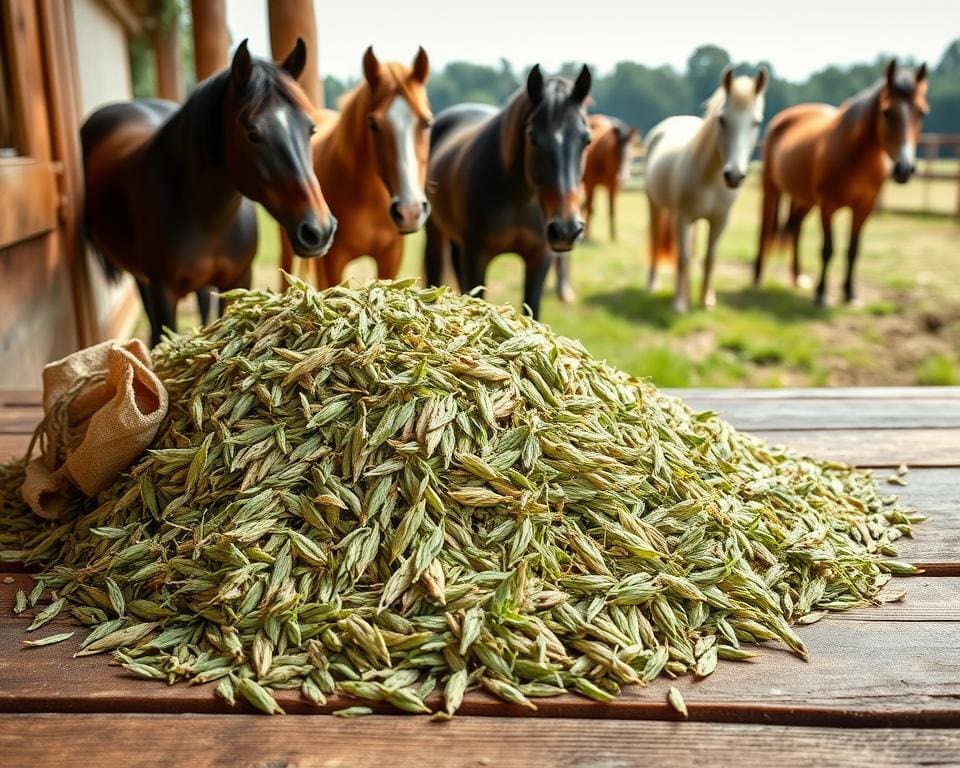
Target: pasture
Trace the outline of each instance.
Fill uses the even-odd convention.
[[[620,242],[608,242],[605,191],[601,189],[591,238],[572,252],[571,269],[577,300],[570,305],[557,301],[551,274],[542,310],[543,320],[562,333],[580,339],[591,353],[633,374],[649,377],[660,386],[749,387],[960,384],[960,224],[956,218],[877,212],[865,226],[858,265],[860,306],[847,307],[839,303],[849,215],[842,212],[837,221],[837,252],[830,269],[829,310],[819,311],[812,303],[812,289],[795,289],[789,285],[787,251],[779,251],[769,259],[764,288],[755,291],[750,285],[759,214],[758,168],[753,169],[734,206],[729,227],[719,245],[715,278],[719,305],[710,312],[695,307],[685,316],[671,311],[672,274],[663,273],[660,291],[650,296],[645,288],[647,261],[647,203],[641,188],[633,186],[618,197]],[[886,185],[883,196],[890,207],[911,207],[928,198],[939,209],[952,210],[957,192],[955,184],[938,184],[916,179],[905,186]],[[520,302],[522,265],[518,257],[503,255],[490,268],[488,298],[495,302]],[[279,249],[275,223],[261,210],[261,243],[255,263],[255,286],[276,286]],[[820,230],[815,213],[805,222],[802,238],[803,267],[813,277],[819,271]],[[400,277],[422,275],[422,233],[407,237]],[[372,260],[362,259],[348,266],[345,279],[366,280],[375,276]],[[705,230],[696,230],[697,258],[693,274],[695,294],[699,285]],[[181,329],[197,321],[192,298],[184,301]]]

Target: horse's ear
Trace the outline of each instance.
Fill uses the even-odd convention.
[[[362,63],[364,76],[367,82],[371,88],[375,88],[379,82],[380,78],[380,64],[374,53],[372,45],[365,50]]]
[[[928,72],[926,62],[921,64],[916,73],[916,81],[918,85],[926,80]]]
[[[761,66],[757,74],[755,81],[755,92],[757,96],[761,95],[766,89],[768,82],[768,75],[765,67]]]
[[[583,104],[589,94],[592,83],[592,76],[588,67],[584,64],[574,84],[572,98],[579,104]]]
[[[299,36],[293,49],[283,61],[281,67],[295,80],[299,79],[305,68],[307,57],[307,51],[305,43]]]
[[[420,83],[425,83],[429,75],[429,60],[427,54],[422,46],[420,46],[414,60],[412,75],[414,80]]]
[[[234,55],[231,65],[231,79],[235,86],[240,87],[246,84],[251,75],[253,66],[252,58],[248,49],[248,40],[244,39],[238,47]]]
[[[526,87],[527,94],[530,101],[534,106],[538,105],[543,98],[544,84],[544,80],[539,64],[535,64],[528,76]]]
[[[729,64],[724,67],[721,76],[721,82],[724,89],[729,95],[732,87],[733,77],[733,68]]]
[[[897,63],[896,58],[892,58],[887,65],[885,72],[886,84],[888,88],[892,90],[894,88],[895,82]]]

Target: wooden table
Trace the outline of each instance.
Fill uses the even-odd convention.
[[[740,391],[687,390],[681,393],[694,407],[719,411],[738,427],[822,455],[876,468],[880,481],[902,462],[912,467],[902,498],[931,518],[901,548],[901,557],[926,569],[925,575],[896,582],[909,593],[905,602],[835,615],[799,631],[810,651],[809,664],[776,649],[765,649],[753,663],[724,663],[706,681],[678,680],[691,720],[681,723],[665,702],[666,680],[628,691],[606,706],[571,695],[542,701],[536,714],[498,702],[481,693],[469,695],[455,721],[438,724],[424,718],[383,713],[350,721],[315,715],[296,693],[277,696],[291,716],[270,718],[224,707],[207,686],[165,686],[131,677],[99,656],[71,660],[72,643],[22,651],[20,643],[28,619],[11,614],[14,590],[30,578],[13,566],[0,576],[0,766],[208,765],[243,766],[508,766],[535,763],[542,766],[710,765],[791,766],[824,765],[960,765],[960,388],[908,389]],[[0,391],[0,461],[21,454],[40,415],[38,392]],[[329,702],[328,710],[346,706],[342,699]]]

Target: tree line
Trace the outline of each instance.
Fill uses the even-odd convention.
[[[734,62],[726,50],[713,44],[698,47],[688,58],[683,72],[671,66],[650,67],[633,61],[621,61],[610,73],[597,76],[595,71],[592,111],[615,116],[644,132],[666,117],[677,114],[700,114],[703,103],[718,85],[720,73],[727,64],[734,64],[738,73],[753,74],[762,63],[771,73],[766,100],[766,116],[770,117],[789,105],[804,102],[822,102],[836,105],[873,83],[880,77],[889,57],[881,55],[873,62],[845,66],[829,65],[815,72],[804,82],[791,82],[779,76],[770,62]],[[427,89],[435,113],[453,104],[467,101],[502,104],[523,80],[526,71],[518,71],[504,59],[498,66],[453,62],[431,74]],[[960,38],[949,46],[939,62],[929,62],[931,112],[924,123],[924,132],[960,133]],[[325,80],[325,97],[328,105],[333,106],[344,91],[355,83],[328,76]],[[561,74],[573,78],[579,70],[581,64],[571,62],[561,67]],[[917,62],[903,61],[903,66],[915,66]]]

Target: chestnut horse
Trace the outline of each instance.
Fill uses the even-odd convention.
[[[420,230],[430,211],[424,192],[431,112],[425,88],[429,72],[428,54],[420,47],[411,68],[396,62],[380,63],[370,47],[363,56],[364,81],[343,97],[341,111],[321,110],[319,130],[313,146],[314,169],[330,207],[340,223],[336,240],[325,257],[315,262],[317,285],[322,288],[340,283],[344,267],[353,260],[367,254],[376,260],[378,277],[391,279],[397,276],[403,253],[403,236]],[[290,247],[284,242],[281,265],[288,273],[292,267]]]
[[[585,229],[584,236],[589,237],[595,191],[597,187],[606,187],[608,200],[610,241],[615,242],[617,238],[615,210],[617,194],[621,185],[630,179],[632,157],[631,146],[638,131],[617,118],[595,113],[587,118],[592,141],[585,151],[583,186],[585,195],[584,208]],[[575,293],[569,279],[568,255],[558,254],[556,260],[557,292],[561,301],[570,302],[575,299]]]
[[[847,303],[855,300],[853,279],[861,229],[874,207],[880,189],[892,168],[892,177],[899,183],[907,182],[915,170],[916,146],[923,116],[928,112],[926,66],[922,64],[915,74],[897,71],[896,60],[889,62],[883,80],[843,103],[839,109],[823,104],[798,104],[779,113],[770,123],[763,147],[763,193],[761,234],[754,272],[754,284],[760,284],[765,254],[780,233],[793,240],[792,276],[795,285],[800,282],[799,245],[801,223],[811,209],[819,205],[823,233],[822,268],[815,294],[816,304],[825,306],[826,274],[833,252],[832,218],[837,209],[852,208],[852,226],[848,250],[844,290]],[[783,232],[778,231],[778,216],[781,196],[790,197],[790,211]]]
[[[538,319],[543,285],[555,253],[569,252],[584,233],[579,204],[584,150],[590,139],[583,106],[591,87],[591,73],[585,65],[574,83],[556,76],[545,81],[538,65],[533,67],[524,88],[519,90],[501,110],[482,104],[465,104],[452,107],[438,115],[432,130],[427,192],[433,211],[426,228],[425,266],[428,283],[436,285],[442,282],[447,245],[461,290],[468,291],[483,286],[488,265],[498,254],[513,251],[525,259],[524,302]]]
[[[320,256],[329,247],[336,227],[309,161],[309,141],[314,124],[308,99],[295,81],[305,66],[306,50],[301,40],[281,66],[251,58],[244,40],[234,55],[230,68],[201,83],[183,106],[159,100],[138,100],[109,105],[94,112],[83,124],[81,132],[86,188],[86,231],[110,276],[119,276],[121,269],[134,274],[151,324],[151,344],[159,342],[164,327],[176,330],[176,302],[181,296],[213,286],[221,290],[249,286],[258,239],[254,201],[260,202],[282,224],[302,256]]]
[[[598,187],[606,187],[608,195],[610,241],[617,241],[615,210],[616,197],[621,185],[629,180],[631,169],[631,145],[637,134],[637,130],[617,118],[596,114],[587,118],[591,134],[591,145],[586,149],[583,182],[585,197],[584,211],[585,215],[585,236],[589,238],[590,226],[593,210],[594,191]]]
[[[676,290],[673,305],[676,312],[687,311],[690,299],[691,226],[697,219],[706,219],[710,223],[701,296],[702,307],[711,308],[715,303],[712,278],[717,242],[724,230],[738,189],[746,176],[755,148],[763,115],[767,71],[761,67],[755,79],[744,76],[734,78],[731,67],[726,67],[721,77],[721,85],[709,100],[704,117],[678,116],[668,118],[652,128],[644,142],[647,149],[645,179],[650,211],[650,266],[648,289],[655,289],[657,265],[660,261],[676,259]]]

